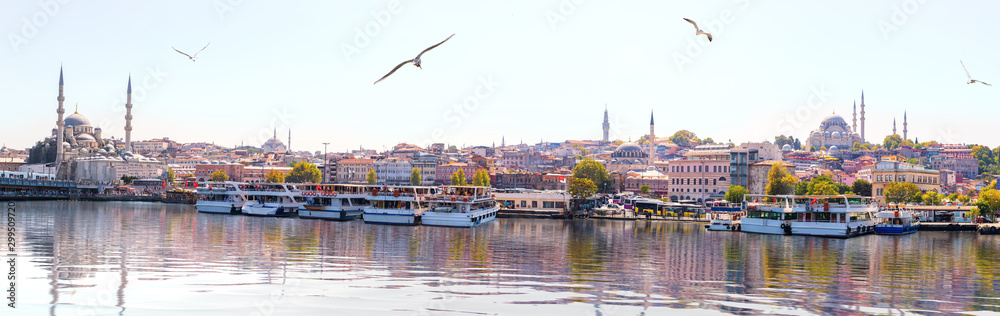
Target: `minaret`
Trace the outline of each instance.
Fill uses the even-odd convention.
[[[288,145],[286,147],[286,151],[290,153],[292,152],[291,149],[290,145],[291,143],[291,132],[289,128],[288,135]]]
[[[647,140],[649,143],[649,165],[652,166],[654,165],[655,157],[655,138],[654,127],[653,112],[651,109],[650,126],[650,131],[649,136]]]
[[[59,166],[63,160],[64,154],[63,143],[64,141],[63,136],[65,133],[63,115],[65,112],[63,105],[65,99],[64,94],[64,89],[63,70],[61,65],[60,68],[59,82],[57,102],[58,101],[57,113],[58,115],[57,123],[56,144],[56,161],[57,175]]]
[[[907,122],[906,113],[904,110],[904,114],[903,133],[903,140],[906,140],[907,138]]]
[[[602,140],[605,142],[609,142],[609,132],[610,126],[608,113],[607,109],[607,105],[605,108],[604,114],[604,118],[602,126],[603,130],[603,136]]]
[[[132,129],[131,122],[132,117],[131,112],[132,107],[131,98],[132,89],[131,88],[131,78],[129,74],[127,90],[126,111],[126,115],[125,117],[126,121],[124,129],[125,131],[125,143],[123,151],[132,152],[131,142],[131,138],[130,134]]]
[[[894,117],[893,122],[892,135],[897,135],[896,125],[896,121]]]
[[[857,104],[855,100],[854,105],[853,111],[852,128],[852,132],[856,133],[857,131]]]
[[[860,115],[861,113],[860,124],[860,135],[862,142],[862,143],[866,143],[865,132],[865,108],[864,95],[862,90],[861,99],[861,108]]]

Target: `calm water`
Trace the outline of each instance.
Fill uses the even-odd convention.
[[[354,315],[539,315],[786,314],[923,314],[1000,311],[1000,236],[980,236],[974,233],[921,232],[904,237],[866,236],[847,240],[705,231],[701,224],[630,221],[503,219],[475,229],[365,225],[362,221],[346,222],[201,214],[191,206],[142,203],[19,202],[21,241],[19,315],[175,314],[196,315],[304,315],[319,314]]]

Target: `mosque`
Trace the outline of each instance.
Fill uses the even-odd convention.
[[[851,150],[855,142],[862,144],[866,144],[865,131],[865,104],[864,95],[862,91],[861,98],[860,126],[858,125],[857,104],[855,104],[853,116],[851,125],[849,125],[843,117],[834,113],[826,117],[822,120],[818,129],[812,131],[805,143],[806,150],[811,150],[825,148],[832,152],[839,150]],[[904,114],[903,131],[905,138],[907,125],[905,112]],[[892,132],[895,133],[895,121]]]

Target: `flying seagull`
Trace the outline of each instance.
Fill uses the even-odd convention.
[[[387,74],[375,82],[373,83],[376,84],[385,79],[396,71],[404,65],[408,63],[412,63],[417,67],[422,69],[421,64],[421,56],[428,51],[442,44],[455,35],[453,34],[447,38],[439,43],[429,47],[424,50],[413,59],[404,61],[396,66]]]
[[[992,86],[991,84],[978,80],[972,78],[970,73],[968,71],[964,65],[964,61],[963,63],[960,59],[960,62],[962,65],[967,75],[969,80],[966,84],[981,83],[988,86]]]
[[[194,62],[197,55],[197,54],[204,50],[206,48],[207,48],[210,43],[210,41],[207,45],[200,50],[194,54],[192,55],[182,52],[173,47],[172,48],[179,53],[184,55],[186,56]]]
[[[709,41],[711,42],[713,38],[711,34],[706,32],[702,31],[694,21],[687,18],[682,18],[686,21],[692,24],[696,30],[696,35],[706,35]]]

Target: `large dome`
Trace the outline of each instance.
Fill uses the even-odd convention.
[[[266,141],[263,145],[261,149],[264,153],[281,152],[286,152],[287,150],[285,145],[279,139],[275,138],[271,138]]]
[[[620,151],[642,151],[642,149],[638,144],[629,142],[631,143],[624,143],[618,146],[615,151],[617,152]]]
[[[835,114],[831,114],[823,119],[821,123],[826,123],[830,122],[830,123],[834,122],[846,124],[846,121],[839,115]]]
[[[64,119],[64,126],[90,126],[89,120],[85,117],[77,112],[71,115]]]

